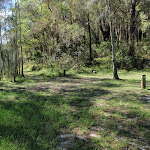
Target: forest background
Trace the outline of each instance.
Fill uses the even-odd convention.
[[[150,1],[148,0],[100,0],[52,0],[54,1],[46,0],[2,0],[0,3],[1,8],[0,19],[0,34],[1,40],[0,47],[0,78],[2,79],[4,75],[14,81],[18,75],[24,76],[23,69],[24,71],[24,65],[31,68],[32,71],[37,71],[46,68],[50,77],[54,74],[61,75],[70,69],[75,70],[78,72],[92,72],[92,70],[98,71],[101,70],[114,68],[113,70],[115,79],[120,79],[117,75],[117,68],[122,69],[131,70],[136,69],[140,70],[149,68],[150,56],[150,19]]]

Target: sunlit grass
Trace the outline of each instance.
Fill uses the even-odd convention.
[[[18,79],[17,83],[9,82],[0,82],[0,149],[16,150],[21,149],[31,150],[46,149],[57,149],[60,145],[59,136],[63,134],[72,134],[84,137],[88,142],[80,140],[74,140],[72,149],[138,149],[149,145],[150,137],[150,106],[148,102],[143,99],[144,95],[149,95],[150,81],[150,73],[146,72],[132,72],[120,71],[119,75],[122,80],[112,80],[112,73],[108,72],[99,72],[96,74],[79,74],[75,76],[72,76],[52,78],[44,75],[39,72],[26,72],[26,78]],[[140,87],[141,74],[147,75],[147,88],[143,90]]]

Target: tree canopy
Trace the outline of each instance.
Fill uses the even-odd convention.
[[[134,68],[139,69],[143,69],[149,65],[149,55],[150,21],[150,1],[148,0],[72,0],[52,0],[54,1],[46,0],[3,0],[0,4],[1,8],[0,13],[0,34],[1,38],[0,53],[0,71],[1,79],[4,74],[11,78],[14,77],[14,81],[17,74],[21,74],[23,77],[23,65],[24,61],[28,62],[33,61],[34,63],[41,64],[46,67],[57,67],[63,70],[66,70],[73,67],[83,65],[93,65],[95,64],[102,68],[105,67],[111,68],[114,61],[115,61],[115,68],[130,70]],[[114,50],[112,52],[112,46]]]

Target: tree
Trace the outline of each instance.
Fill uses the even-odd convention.
[[[111,40],[112,50],[112,54],[113,68],[113,78],[118,80],[119,79],[117,71],[116,55],[115,43],[114,39],[114,35],[113,20],[112,15],[111,4],[111,0],[109,0],[108,4],[109,8],[109,12],[110,18],[109,16],[110,20],[110,28]]]
[[[19,1],[18,6],[19,10],[19,14],[20,28],[20,42],[21,56],[21,74],[23,78],[24,76],[24,68],[23,63],[24,65],[23,59],[23,55],[22,42],[22,31],[21,24],[22,26],[21,17],[21,12],[20,8],[21,10],[20,3]]]
[[[134,43],[135,37],[136,23],[136,17],[135,19],[136,15],[136,10],[137,0],[130,0],[130,18],[129,33],[129,45],[128,56],[131,57],[132,62],[132,66],[134,66],[135,62],[135,57],[134,59],[135,55],[135,50],[134,45],[135,41]]]

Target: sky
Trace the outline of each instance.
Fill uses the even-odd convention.
[[[10,9],[13,5],[14,7],[15,1],[16,0],[0,0],[0,16],[5,16],[5,12],[6,12],[6,16],[10,15],[11,13]]]
[[[1,28],[2,37],[5,33],[4,29],[5,27],[3,16],[4,17],[6,18],[8,15],[11,15],[10,7],[11,9],[13,3],[14,6],[15,0],[12,0],[12,2],[11,4],[11,0],[2,0],[4,1],[0,0],[0,21],[2,24],[2,30]],[[6,42],[5,38],[6,39],[4,36],[2,42],[5,43],[6,43]],[[7,26],[9,25],[6,25],[6,28],[9,28]]]
[[[11,6],[11,0],[10,1],[8,0],[2,0],[4,1],[1,0],[0,3],[0,20],[2,27],[1,31],[2,37],[5,33],[4,28],[4,23],[3,25],[4,19],[2,18],[6,17],[11,14],[11,11],[9,9]],[[6,39],[5,41],[6,37],[5,39],[3,36],[2,43],[6,43]]]

